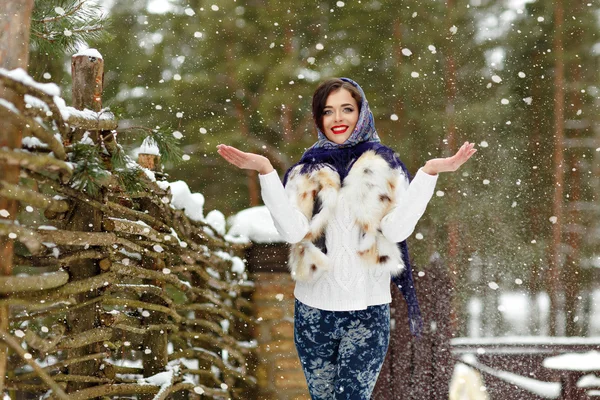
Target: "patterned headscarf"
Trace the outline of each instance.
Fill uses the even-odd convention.
[[[337,144],[328,140],[325,134],[317,127],[318,133],[318,140],[309,150],[318,148],[333,149],[350,147],[363,142],[381,142],[375,128],[373,115],[369,107],[369,105],[365,95],[361,87],[354,81],[348,78],[339,78],[342,80],[351,84],[357,88],[362,98],[362,103],[357,123],[349,138],[343,144]]]

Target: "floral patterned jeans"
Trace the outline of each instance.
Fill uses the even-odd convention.
[[[373,391],[388,349],[390,332],[390,304],[370,306],[365,310],[347,311],[327,311],[311,307],[295,299],[294,336],[295,344],[305,375],[312,400],[369,400]]]

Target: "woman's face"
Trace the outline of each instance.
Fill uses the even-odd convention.
[[[350,136],[354,130],[358,120],[359,112],[356,100],[352,96],[350,92],[343,88],[341,88],[336,91],[330,93],[326,101],[326,105],[323,111],[323,127],[325,136],[332,142],[339,144],[344,143]]]

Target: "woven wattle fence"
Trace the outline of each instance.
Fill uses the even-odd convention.
[[[9,316],[0,332],[0,371],[6,371],[7,378],[0,382],[0,390],[14,399],[47,394],[52,398],[75,399],[132,397],[163,399],[175,395],[179,398],[249,399],[254,392],[252,331],[254,324],[248,299],[252,288],[240,257],[246,245],[226,240],[220,230],[172,205],[170,184],[159,170],[159,154],[141,154],[137,163],[125,157],[128,171],[120,170],[113,163],[115,153],[124,151],[116,141],[118,125],[111,113],[101,109],[103,62],[102,57],[84,54],[73,56],[73,107],[67,107],[51,86],[36,83],[24,73],[1,71],[0,78],[4,86],[25,96],[25,107],[22,111],[5,101],[0,103],[23,128],[22,149],[0,148],[0,165],[19,165],[21,173],[18,185],[0,180],[0,196],[19,202],[17,215],[0,221],[0,236],[15,242],[11,274],[0,276],[0,315]],[[110,173],[95,181],[97,191],[81,185],[76,171],[91,159],[78,159],[82,146],[97,155],[94,162]],[[125,190],[120,175],[132,170],[139,171],[137,191]]]

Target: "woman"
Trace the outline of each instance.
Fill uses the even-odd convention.
[[[422,324],[414,289],[405,240],[413,231],[433,193],[439,172],[456,170],[477,151],[467,141],[453,157],[428,160],[411,181],[409,173],[393,151],[380,143],[366,97],[358,84],[347,78],[325,80],[314,92],[312,104],[313,117],[318,130],[318,140],[285,175],[284,186],[267,158],[220,144],[217,153],[238,168],[258,170],[264,202],[272,216],[278,231],[291,246],[289,265],[292,276],[296,282],[294,328],[295,343],[304,371],[312,399],[370,399],[389,345],[390,321],[390,279],[399,287],[408,303],[410,328],[413,334],[418,334]]]

